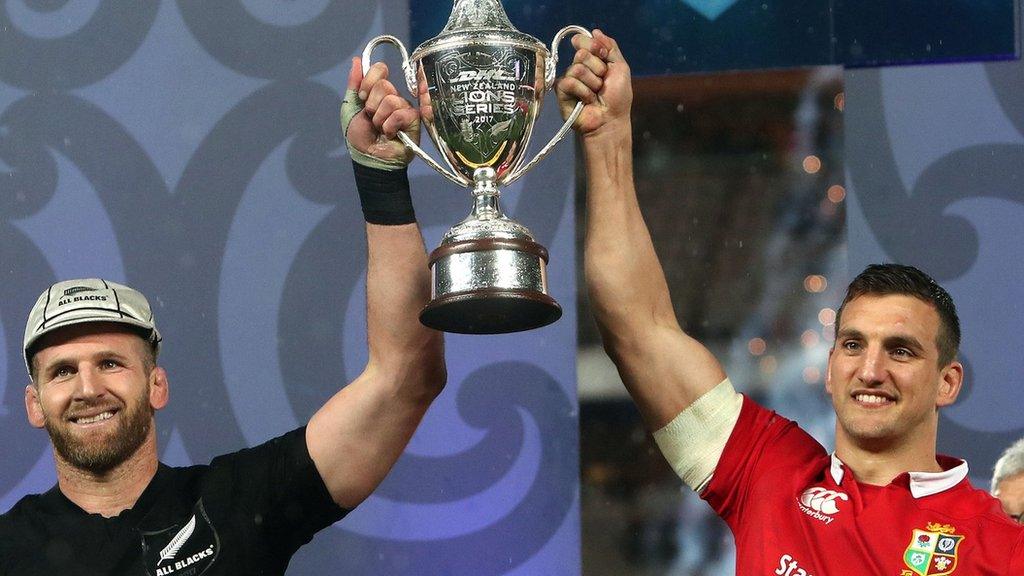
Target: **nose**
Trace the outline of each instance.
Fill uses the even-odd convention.
[[[75,395],[75,400],[89,400],[102,397],[105,391],[100,375],[93,369],[89,367],[80,367],[76,380]]]
[[[885,363],[886,357],[884,351],[881,347],[876,346],[867,348],[861,358],[861,363],[858,370],[858,378],[865,384],[872,384],[881,383],[884,379],[886,367]]]

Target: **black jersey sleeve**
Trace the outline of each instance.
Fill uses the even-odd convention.
[[[309,454],[303,427],[258,446],[216,458],[211,462],[212,476],[230,480],[234,515],[248,526],[265,551],[289,557],[301,546],[309,542],[318,531],[343,518],[348,511],[338,506],[331,497]]]

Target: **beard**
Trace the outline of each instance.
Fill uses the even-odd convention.
[[[100,442],[95,439],[84,439],[76,435],[72,429],[72,424],[61,418],[45,417],[45,426],[55,451],[67,462],[76,468],[98,475],[106,473],[124,462],[135,453],[148,437],[154,412],[148,401],[149,389],[148,383],[135,402],[123,408],[119,414],[119,422],[115,430]]]
[[[839,423],[848,437],[863,447],[871,449],[880,449],[892,443],[894,439],[900,437],[900,432],[896,423],[888,422],[877,422],[867,423],[856,421],[845,421],[839,418]]]

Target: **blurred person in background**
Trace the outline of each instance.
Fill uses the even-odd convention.
[[[1019,523],[1024,523],[1024,437],[1006,449],[994,466],[991,488],[991,492],[1000,502],[1004,511],[1012,518]]]

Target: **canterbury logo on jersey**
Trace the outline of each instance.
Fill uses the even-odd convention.
[[[803,492],[798,500],[798,504],[800,508],[805,514],[823,522],[827,525],[834,520],[833,515],[839,512],[838,501],[848,501],[849,498],[847,494],[822,487],[812,487]]]

